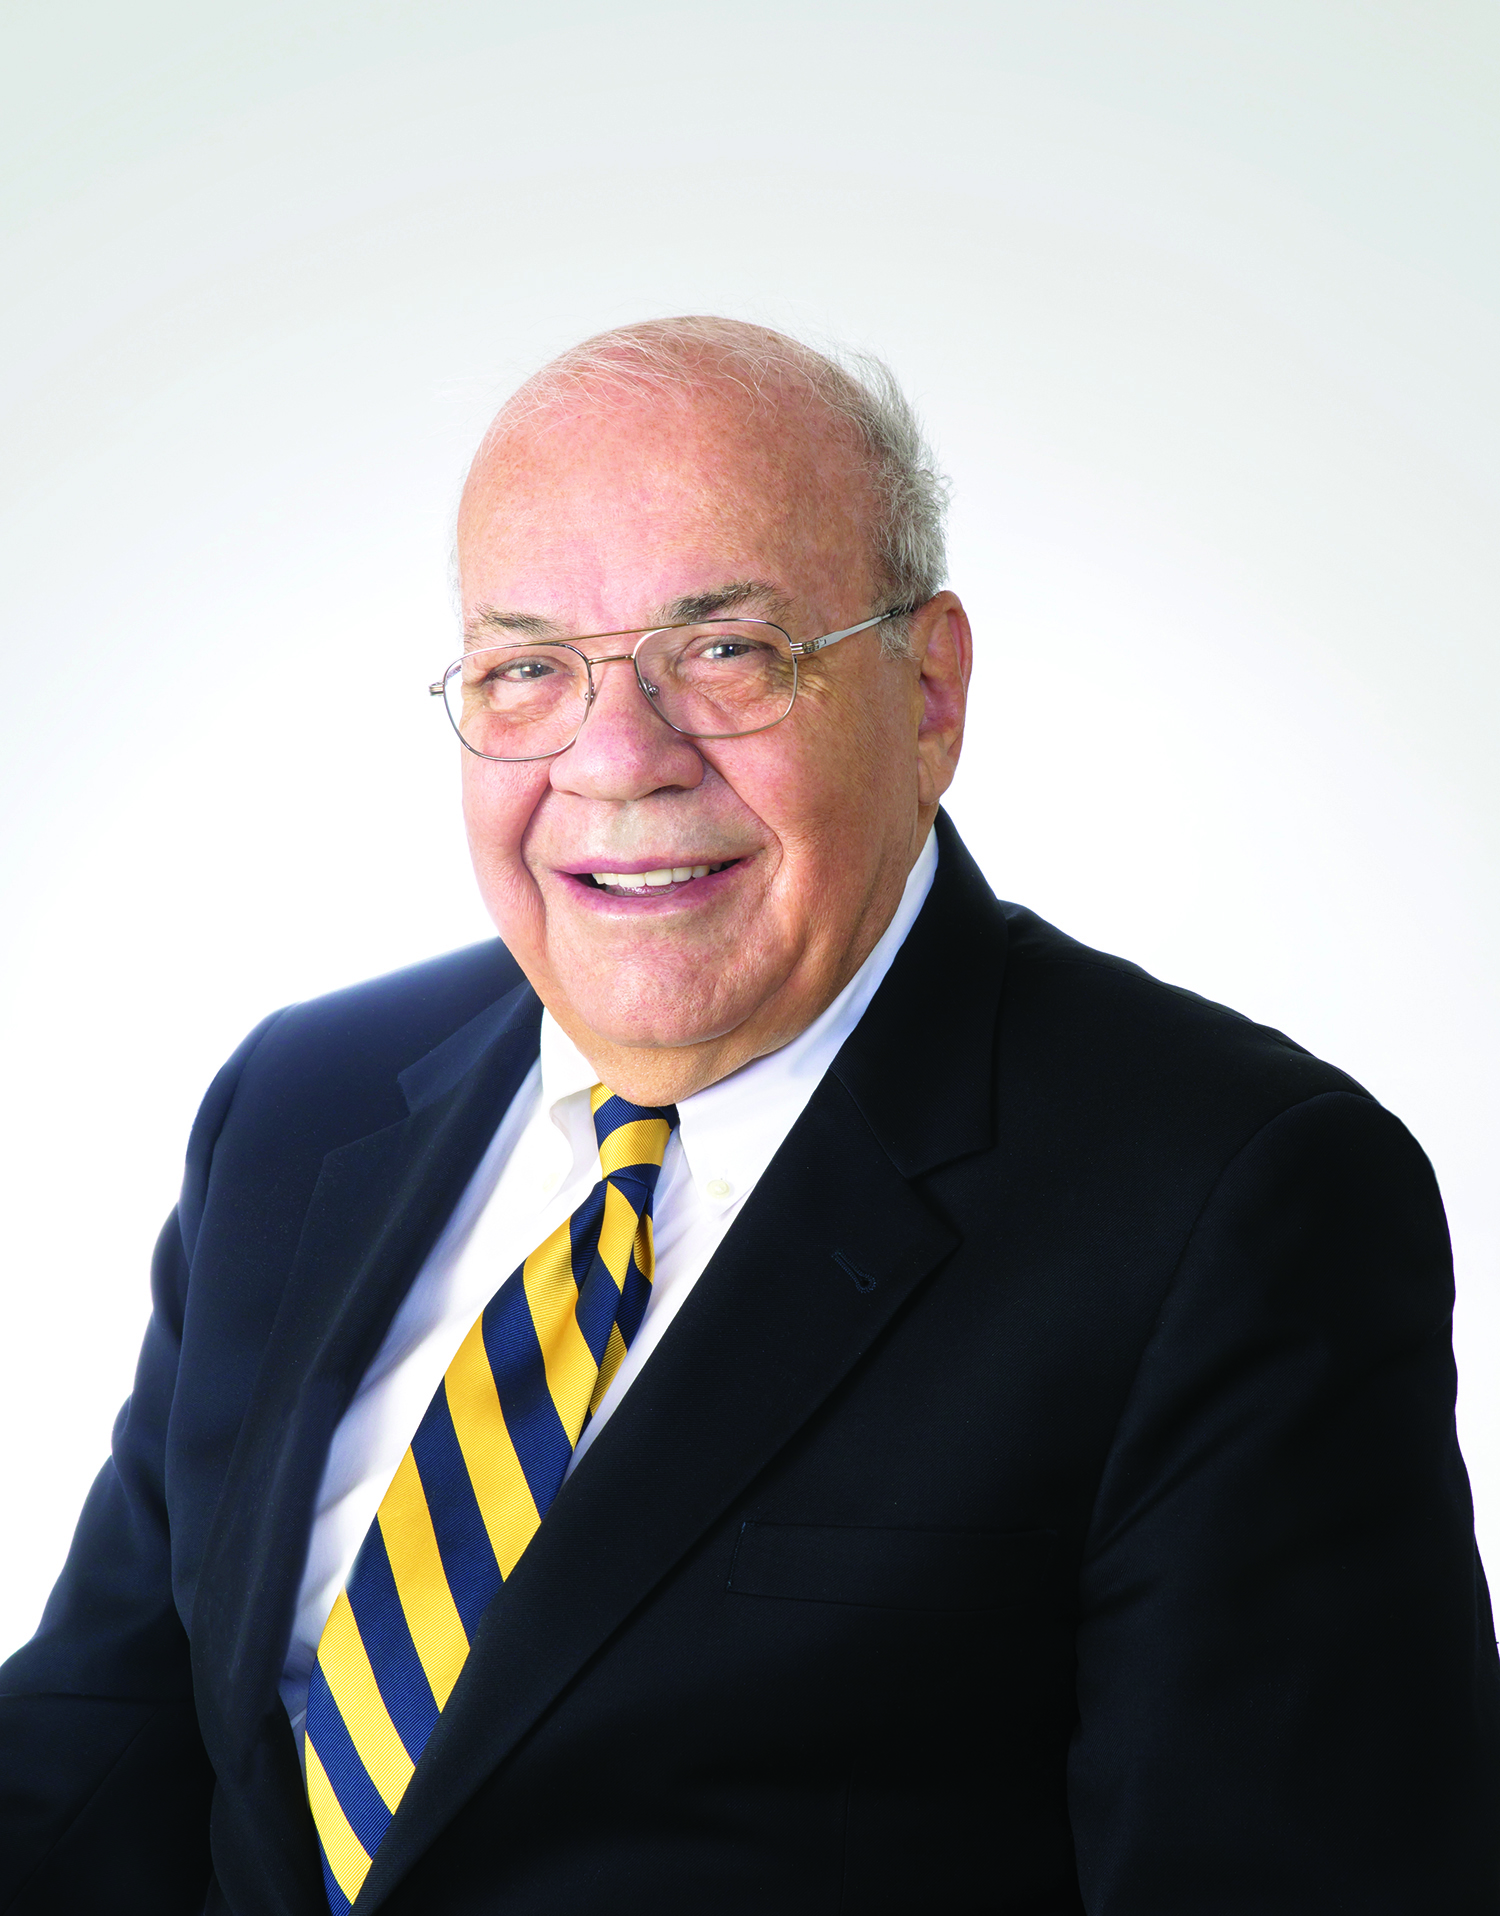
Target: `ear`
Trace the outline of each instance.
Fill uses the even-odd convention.
[[[954,777],[962,747],[968,686],[972,663],[972,636],[969,620],[957,595],[945,589],[910,615],[911,648],[919,673],[922,707],[917,736],[919,805],[934,811]]]

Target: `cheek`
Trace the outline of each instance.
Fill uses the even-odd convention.
[[[794,753],[768,753],[755,781],[754,806],[787,848],[797,847],[822,861],[833,859],[853,869],[862,865],[861,847],[878,860],[890,817],[910,809],[908,751],[902,753],[903,734],[883,708],[852,700],[809,710]]]
[[[549,781],[547,763],[503,765],[465,755],[462,788],[464,820],[474,863],[481,877],[500,878],[513,867],[515,876],[521,876],[521,847],[527,828]]]

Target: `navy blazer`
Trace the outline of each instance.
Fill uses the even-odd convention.
[[[400,1916],[583,1916],[583,1912],[1028,1912],[1030,1916],[1494,1916],[1500,1909],[1500,1668],[1454,1423],[1449,1245],[1430,1166],[1400,1124],[1355,1084],[1278,1034],[1072,942],[1023,909],[997,903],[945,819],[935,887],[886,979],[687,1302],[494,1603],[355,1907]],[[276,1015],[253,1032],[213,1084],[193,1132],[182,1199],[160,1240],[140,1372],[38,1635],[0,1671],[0,1909],[102,1916],[326,1916],[315,1838],[278,1686],[318,1483],[336,1422],[537,1051],[539,1001],[494,942]]]

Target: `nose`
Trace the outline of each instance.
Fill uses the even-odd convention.
[[[691,789],[701,783],[705,764],[692,741],[677,733],[657,715],[640,686],[631,659],[611,657],[592,663],[595,694],[575,743],[552,761],[552,787],[588,798],[618,801],[638,799],[664,789]]]

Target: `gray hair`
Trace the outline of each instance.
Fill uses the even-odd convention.
[[[829,354],[769,328],[718,316],[695,315],[646,321],[611,329],[570,348],[525,382],[503,408],[490,434],[506,430],[574,395],[591,396],[603,385],[645,391],[677,391],[712,379],[739,385],[759,403],[789,388],[802,391],[855,431],[876,499],[873,535],[876,576],[894,607],[910,608],[927,601],[941,588],[947,576],[944,521],[951,486],[938,469],[917,417],[890,369],[876,357],[839,347]],[[909,648],[909,622],[900,617],[882,627],[882,646],[889,655],[904,656]]]

